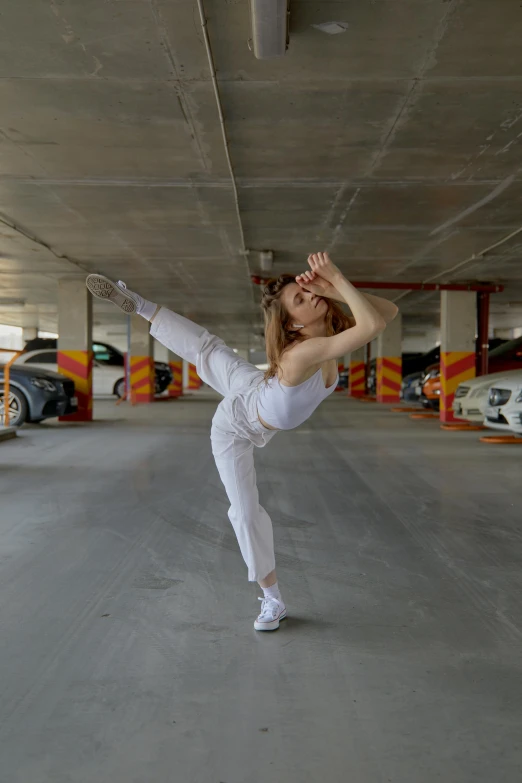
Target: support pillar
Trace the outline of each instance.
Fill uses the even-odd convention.
[[[135,317],[131,319],[130,332],[130,399],[132,404],[149,403],[154,400],[155,376],[153,352],[153,339],[149,332],[150,324],[147,320],[141,317]]]
[[[58,288],[58,372],[72,379],[75,384],[75,395],[78,401],[78,409],[76,413],[58,418],[62,421],[92,421],[92,363],[93,359],[92,346],[92,297],[85,285],[84,280],[60,280]]]
[[[474,378],[476,373],[475,337],[476,329],[476,296],[474,292],[449,291],[441,291],[441,351],[440,355],[441,381],[440,418],[442,422],[451,422],[455,420],[452,408],[456,388],[462,382]]]
[[[38,327],[22,327],[23,342],[24,346],[28,341],[36,339],[38,336]]]
[[[197,373],[197,370],[195,365],[188,363],[188,390],[193,391],[201,388],[202,382]]]
[[[477,330],[478,334],[476,348],[476,372],[477,376],[488,375],[488,369],[489,333],[489,316],[490,294],[486,292],[477,292]]]
[[[168,351],[168,363],[173,376],[171,384],[168,387],[168,396],[176,398],[183,395],[183,383],[182,379],[183,373],[183,359],[171,351]]]
[[[366,373],[365,352],[365,348],[363,347],[351,353],[349,361],[349,388],[348,395],[354,397],[360,397],[366,395]]]
[[[402,378],[402,319],[399,313],[387,326],[384,332],[379,335],[377,341],[376,371],[377,395],[377,401],[383,403],[396,403],[400,401],[400,397]]]

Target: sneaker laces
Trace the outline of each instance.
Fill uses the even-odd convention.
[[[259,597],[258,600],[262,602],[261,605],[261,610],[259,618],[267,617],[275,621],[280,609],[281,602],[276,599],[272,597],[265,597],[263,598]]]

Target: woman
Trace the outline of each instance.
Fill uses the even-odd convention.
[[[365,345],[375,338],[397,314],[398,308],[387,300],[361,293],[348,282],[326,253],[316,253],[308,257],[310,270],[297,277],[284,275],[268,283],[263,294],[266,345],[269,368],[265,375],[254,366],[238,356],[218,338],[194,323],[129,291],[121,281],[117,284],[99,275],[88,275],[87,286],[96,297],[110,300],[126,313],[137,313],[151,322],[151,334],[166,347],[196,366],[199,377],[223,396],[212,421],[211,438],[213,455],[230,502],[229,517],[235,531],[250,581],[257,581],[263,590],[261,611],[253,626],[260,631],[276,630],[287,613],[276,578],[272,525],[269,515],[259,503],[252,447],[264,447],[280,429],[291,429],[304,422],[337,385],[337,359]],[[348,303],[353,317],[349,318],[332,300]]]

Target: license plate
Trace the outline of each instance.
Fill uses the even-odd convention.
[[[454,406],[454,412],[456,413],[460,413],[462,412],[462,408],[461,404],[457,403],[455,403]]]
[[[500,419],[501,414],[500,413],[500,409],[494,408],[487,408],[486,411],[486,416],[487,418],[495,421],[499,421]]]
[[[415,393],[417,396],[421,396],[422,392],[422,387],[416,387],[415,389]]]
[[[74,397],[70,398],[70,404],[73,406],[77,407],[78,405],[78,399],[77,397]]]

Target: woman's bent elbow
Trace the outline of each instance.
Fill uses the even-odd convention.
[[[373,324],[372,333],[370,340],[374,339],[386,329],[387,323],[383,317],[378,317],[380,318],[375,319],[375,323]]]

